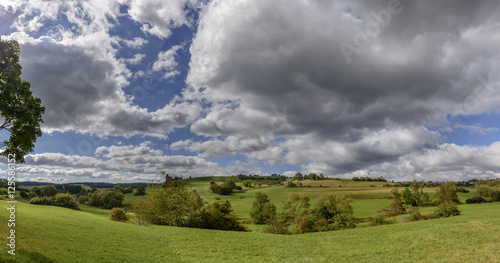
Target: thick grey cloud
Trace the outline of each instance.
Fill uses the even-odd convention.
[[[284,139],[285,143],[271,143],[268,147],[281,147],[286,153],[283,159],[290,163],[303,165],[306,170],[315,169],[334,173],[355,171],[375,164],[393,161],[402,156],[437,147],[436,134],[427,130],[428,125],[447,129],[451,128],[445,119],[448,114],[475,114],[499,111],[500,92],[498,88],[500,67],[499,36],[499,4],[491,1],[369,1],[243,1],[212,1],[201,17],[197,34],[191,46],[192,57],[187,82],[194,87],[190,96],[217,102],[206,115],[191,126],[193,132],[209,136],[226,136],[230,138],[237,134],[254,138],[264,130]],[[233,141],[215,139],[218,149],[226,150],[235,145]],[[203,143],[187,143],[186,147],[193,150],[203,148]],[[213,153],[212,142],[205,142],[207,154]],[[241,143],[240,152],[246,152],[248,148]],[[280,115],[281,125],[272,125]],[[396,141],[387,138],[387,134],[395,135]]]
[[[187,81],[196,87],[206,87],[218,98],[236,98],[247,107],[269,113],[276,108],[286,108],[296,134],[318,132],[330,138],[336,135],[355,134],[357,130],[383,128],[392,123],[403,125],[426,125],[436,120],[446,112],[453,112],[480,84],[478,77],[497,72],[498,68],[495,62],[482,64],[484,57],[499,57],[491,42],[499,42],[485,32],[469,37],[476,30],[494,30],[499,28],[490,22],[496,21],[497,4],[490,2],[420,2],[415,3],[403,1],[399,4],[400,12],[393,15],[387,27],[377,24],[381,32],[348,63],[339,44],[343,42],[354,44],[357,27],[369,34],[363,27],[371,21],[376,21],[369,12],[387,9],[387,1],[374,1],[367,3],[337,1],[331,4],[315,1],[289,3],[285,1],[238,1],[239,5],[214,1],[202,18],[198,33],[191,47],[192,56],[191,71]],[[194,125],[194,131],[206,132],[215,123],[201,120]],[[495,91],[495,99],[499,97],[499,92]],[[216,126],[219,130],[224,131],[224,127]]]
[[[24,79],[32,83],[34,95],[41,98],[42,102],[46,109],[43,128],[48,131],[55,131],[78,130],[79,132],[106,135],[131,136],[137,134],[142,134],[159,137],[164,137],[176,127],[183,127],[196,118],[201,110],[200,106],[188,102],[174,101],[155,112],[151,112],[146,109],[134,106],[121,89],[126,81],[120,74],[112,76],[113,72],[117,72],[116,65],[109,61],[96,59],[94,54],[90,54],[82,47],[58,44],[48,39],[42,41],[25,42],[22,46],[23,51],[21,58]]]

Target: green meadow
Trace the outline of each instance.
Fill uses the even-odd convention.
[[[261,232],[262,226],[247,225],[253,232],[238,232],[159,226],[140,226],[135,223],[135,218],[132,214],[128,223],[109,221],[109,210],[80,205],[81,211],[58,207],[34,205],[18,202],[16,212],[16,256],[7,255],[6,239],[8,231],[6,212],[0,213],[0,238],[6,242],[0,255],[0,262],[499,262],[500,245],[500,203],[460,205],[463,214],[454,217],[372,227],[361,225],[356,229],[294,235],[265,234]],[[249,219],[248,213],[256,191],[264,191],[279,209],[290,194],[298,192],[309,196],[312,204],[322,194],[341,194],[351,198],[355,217],[362,218],[373,216],[390,204],[391,188],[378,185],[371,187],[364,182],[350,182],[344,187],[334,186],[332,181],[332,186],[295,188],[263,185],[250,188],[243,187],[243,191],[227,196],[216,196],[224,200],[230,200],[235,214],[240,220]],[[208,191],[209,178],[191,180],[192,187],[198,190],[205,200],[214,200],[216,195]],[[138,197],[127,193],[124,204],[132,204]],[[474,195],[472,191],[468,194],[458,193],[461,201]],[[2,200],[0,204],[0,211],[7,211],[7,202]],[[432,195],[438,188],[424,188]],[[433,208],[423,208],[422,214],[431,212]]]

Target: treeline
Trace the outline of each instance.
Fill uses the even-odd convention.
[[[352,181],[372,181],[387,182],[387,180],[386,180],[381,176],[377,178],[365,177],[354,177],[353,176]]]
[[[259,181],[264,180],[269,180],[274,181],[272,180],[279,181],[283,181],[287,179],[286,175],[272,174],[269,176],[251,175],[249,175],[239,174],[235,176],[241,181],[248,180],[255,180]]]
[[[323,174],[321,172],[319,176],[315,173],[304,174],[304,176],[301,172],[297,172],[292,178],[292,180],[324,180],[325,178]]]

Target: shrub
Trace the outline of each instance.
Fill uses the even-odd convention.
[[[268,225],[262,230],[265,233],[280,234],[282,235],[291,234],[291,233],[288,228],[289,228],[289,223],[287,223],[287,219],[286,221],[283,216],[275,216],[268,221]]]
[[[0,188],[0,195],[8,195],[8,191],[7,188]]]
[[[378,215],[372,218],[370,224],[372,226],[376,226],[389,224],[391,223],[386,217]]]
[[[316,208],[313,212],[317,217],[317,219],[324,218],[328,221],[328,225],[325,230],[337,230],[350,228],[354,228],[357,224],[355,219],[353,215],[353,209],[351,205],[350,206],[351,199],[345,197],[341,195],[328,195],[326,196],[320,196],[315,204]]]
[[[114,189],[108,189],[101,191],[97,191],[89,195],[89,199],[88,203],[90,206],[101,207],[106,209],[110,209],[114,207],[121,207],[124,199],[124,196],[122,192],[118,190]]]
[[[78,202],[81,204],[83,204],[87,203],[88,199],[89,200],[88,196],[83,195],[78,198]]]
[[[110,212],[110,219],[114,221],[119,221],[124,222],[128,221],[128,216],[127,216],[125,211],[123,208],[115,207]]]
[[[459,215],[461,212],[456,204],[452,203],[444,203],[442,204],[441,204],[437,207],[436,208],[433,213],[434,217],[439,218],[452,216],[457,215]]]
[[[406,218],[403,219],[404,222],[412,222],[422,220],[424,219],[424,216],[419,213],[421,212],[415,211],[414,212],[409,214]]]
[[[297,229],[299,233],[303,233],[314,232],[317,230],[314,228],[314,224],[306,220],[301,220],[297,226]]]
[[[244,181],[243,182],[243,186],[250,188],[251,186],[251,181],[247,180],[246,180]]]
[[[146,195],[146,188],[145,184],[141,184],[137,189],[137,190],[134,194],[134,196],[139,196]]]
[[[466,203],[468,204],[475,203],[483,203],[487,201],[481,196],[477,195],[475,196],[471,197],[473,198],[466,199]]]
[[[188,224],[189,227],[208,229],[228,230],[235,231],[249,231],[246,227],[240,224],[235,217],[230,214],[232,212],[231,205],[229,201],[212,201],[212,202],[204,204],[204,206],[193,216]]]
[[[199,194],[194,190],[184,185],[180,185],[173,187],[164,188],[160,186],[156,185],[148,187],[146,198],[144,200],[134,204],[133,208],[135,213],[140,219],[149,223],[159,225],[182,226],[188,226],[190,221],[202,207],[204,203]]]
[[[66,194],[59,193],[54,196],[55,201],[55,205],[57,206],[69,208],[77,210],[79,210],[79,208],[78,204],[73,197],[73,196],[68,193],[69,194]]]
[[[456,204],[460,203],[457,196],[458,186],[457,188],[457,183],[455,182],[450,181],[450,182],[443,183],[437,191],[436,194],[437,199],[438,197],[439,203],[456,203]]]
[[[50,197],[54,196],[59,192],[56,187],[52,186],[46,186],[41,189],[41,195],[45,196]]]
[[[21,198],[26,199],[30,198],[29,197],[27,193],[26,193],[24,190],[20,192],[20,194]]]
[[[500,201],[500,188],[495,187],[491,187],[487,185],[483,184],[481,184],[477,186],[476,191],[477,194],[482,196],[486,198],[490,198],[493,201]]]
[[[50,197],[42,196],[44,197],[35,197],[31,199],[29,203],[31,204],[40,205],[49,205],[54,206],[55,204],[54,199]]]
[[[211,184],[209,188],[213,193],[221,195],[230,195],[232,192],[232,188],[230,188],[227,184],[223,183],[224,184],[219,185],[215,183],[213,184]]]
[[[276,208],[274,204],[270,203],[270,199],[268,197],[265,193],[258,191],[260,192],[256,192],[252,206],[249,212],[251,218],[255,224],[264,224],[268,222],[271,218],[275,216],[276,212]]]

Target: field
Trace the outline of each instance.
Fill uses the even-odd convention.
[[[373,227],[360,227],[348,230],[285,236],[261,233],[258,226],[248,225],[254,232],[236,232],[157,226],[139,226],[132,223],[113,222],[108,219],[108,210],[81,205],[81,211],[49,206],[37,206],[18,202],[16,228],[17,254],[14,258],[7,253],[7,247],[3,245],[5,251],[0,254],[0,262],[8,262],[13,258],[17,262],[397,262],[499,262],[500,245],[500,203],[461,205],[462,214],[456,217]],[[287,188],[275,186],[241,192],[221,198],[230,200],[239,219],[246,219],[256,190],[265,191],[279,208],[291,193],[298,192],[309,195],[313,204],[315,199],[322,194],[341,193],[354,199],[352,203],[356,217],[369,217],[392,202],[384,196],[390,196],[390,188],[378,186],[372,187],[354,183],[345,187],[335,187]],[[208,191],[208,181],[193,180],[192,185],[208,200],[213,200],[216,196]],[[0,238],[5,240],[8,231],[6,213],[2,212],[0,218]],[[0,200],[0,211],[5,211],[8,203]],[[458,194],[462,201],[474,193]],[[129,203],[138,198],[130,194],[125,199]],[[436,188],[425,189],[431,193],[435,192]]]

